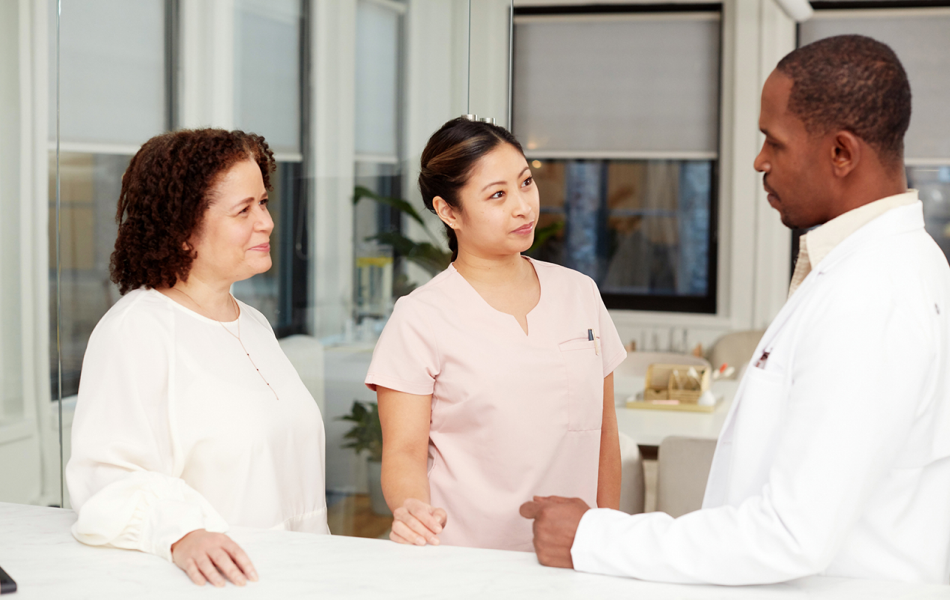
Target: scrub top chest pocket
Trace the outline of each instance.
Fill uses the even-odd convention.
[[[564,340],[558,344],[567,381],[568,403],[568,431],[600,430],[602,424],[603,414],[603,362],[599,336],[594,330],[590,329],[580,335]]]

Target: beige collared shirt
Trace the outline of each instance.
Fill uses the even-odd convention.
[[[813,268],[817,265],[839,244],[863,226],[892,209],[912,204],[918,201],[918,190],[911,189],[906,192],[881,199],[844,213],[801,236],[798,255],[788,294],[789,299]]]

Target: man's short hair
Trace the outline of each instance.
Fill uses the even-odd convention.
[[[823,39],[802,47],[785,56],[778,64],[777,70],[792,80],[793,84],[788,105],[790,112],[802,119],[808,132],[821,135],[838,130],[846,130],[861,138],[875,149],[884,163],[900,162],[903,157],[903,139],[911,118],[911,92],[906,73],[897,56],[889,46],[868,37],[857,35],[843,35]]]

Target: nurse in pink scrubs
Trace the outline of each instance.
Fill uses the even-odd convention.
[[[365,382],[377,392],[384,440],[381,484],[394,516],[391,540],[416,545],[437,544],[533,551],[531,522],[519,516],[519,505],[537,495],[579,497],[592,506],[618,508],[620,490],[620,459],[612,373],[626,353],[592,279],[575,271],[521,256],[532,245],[539,212],[539,194],[520,144],[505,128],[461,118],[450,121],[433,135],[423,153],[419,182],[425,206],[437,214],[446,226],[454,261],[446,270],[399,301],[378,343]]]

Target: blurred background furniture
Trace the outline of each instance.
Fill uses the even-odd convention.
[[[740,380],[748,363],[766,330],[748,330],[728,333],[719,338],[708,351],[707,356],[712,367],[717,369],[724,363],[735,368],[734,379]]]
[[[672,436],[664,439],[660,445],[657,464],[656,510],[664,512],[675,518],[701,508],[707,481],[716,445],[716,440]]]
[[[317,338],[305,335],[293,335],[279,339],[280,347],[288,358],[304,384],[313,397],[319,408],[322,416],[326,420],[325,382],[324,373],[324,351],[323,346]]]
[[[644,512],[645,502],[645,485],[644,470],[638,446],[634,440],[625,434],[619,433],[622,476],[621,483],[620,510],[629,514],[636,514]]]
[[[628,352],[627,358],[614,370],[614,379],[615,395],[619,403],[625,401],[627,397],[643,390],[646,371],[651,364],[675,364],[704,366],[709,367],[711,363],[704,358],[691,355],[668,352],[635,352]]]

